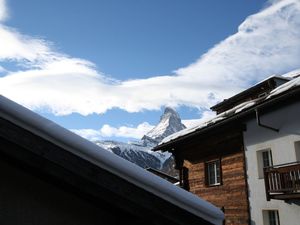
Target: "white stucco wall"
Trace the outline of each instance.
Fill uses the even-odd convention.
[[[265,114],[261,111],[261,123],[281,130],[278,133],[268,129],[258,126],[255,119],[247,122],[247,129],[244,133],[244,139],[247,171],[249,191],[250,212],[251,214],[252,225],[263,225],[263,210],[278,210],[281,224],[284,225],[295,225],[300,224],[300,201],[295,203],[287,203],[282,200],[276,200],[266,201],[266,196],[265,192],[264,179],[259,179],[258,172],[257,151],[268,149],[272,149],[273,165],[300,161],[299,146],[300,141],[298,145],[298,154],[296,154],[295,143],[300,140],[300,102],[288,106],[285,106],[281,109]]]

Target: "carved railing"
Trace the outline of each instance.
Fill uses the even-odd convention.
[[[279,165],[265,168],[264,171],[264,175],[266,194],[267,200],[274,199],[282,199],[287,200],[296,198],[300,198],[300,162],[293,162],[295,163],[283,164]]]

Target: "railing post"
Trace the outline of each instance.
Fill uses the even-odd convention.
[[[295,198],[299,199],[300,189],[300,162],[293,162],[295,163],[283,164],[270,167],[264,168],[264,175],[265,189],[267,201],[270,201],[270,199],[290,199]]]
[[[267,170],[269,168],[264,168],[264,180],[265,184],[266,200],[269,201],[270,201],[269,185],[269,174]]]

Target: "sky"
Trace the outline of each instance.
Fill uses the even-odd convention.
[[[28,0],[24,1],[12,0],[0,0],[0,93],[51,120],[91,140],[119,140],[126,141],[140,138],[156,125],[165,106],[175,107],[187,126],[211,118],[215,114],[208,109],[213,105],[229,97],[274,74],[282,74],[300,68],[300,0],[233,0],[229,1],[211,0],[154,0],[150,1],[142,0],[79,0],[71,2],[67,0]]]

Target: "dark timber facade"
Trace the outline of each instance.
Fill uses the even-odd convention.
[[[242,133],[243,127],[238,126],[236,127],[224,127],[205,134],[186,139],[172,146],[177,168],[180,172],[180,176],[181,186],[202,198],[212,203],[223,210],[225,214],[225,225],[245,225],[249,224],[249,209],[247,193],[247,188]],[[209,171],[209,165],[215,166],[210,168],[214,171]],[[209,176],[212,175],[214,179]]]

